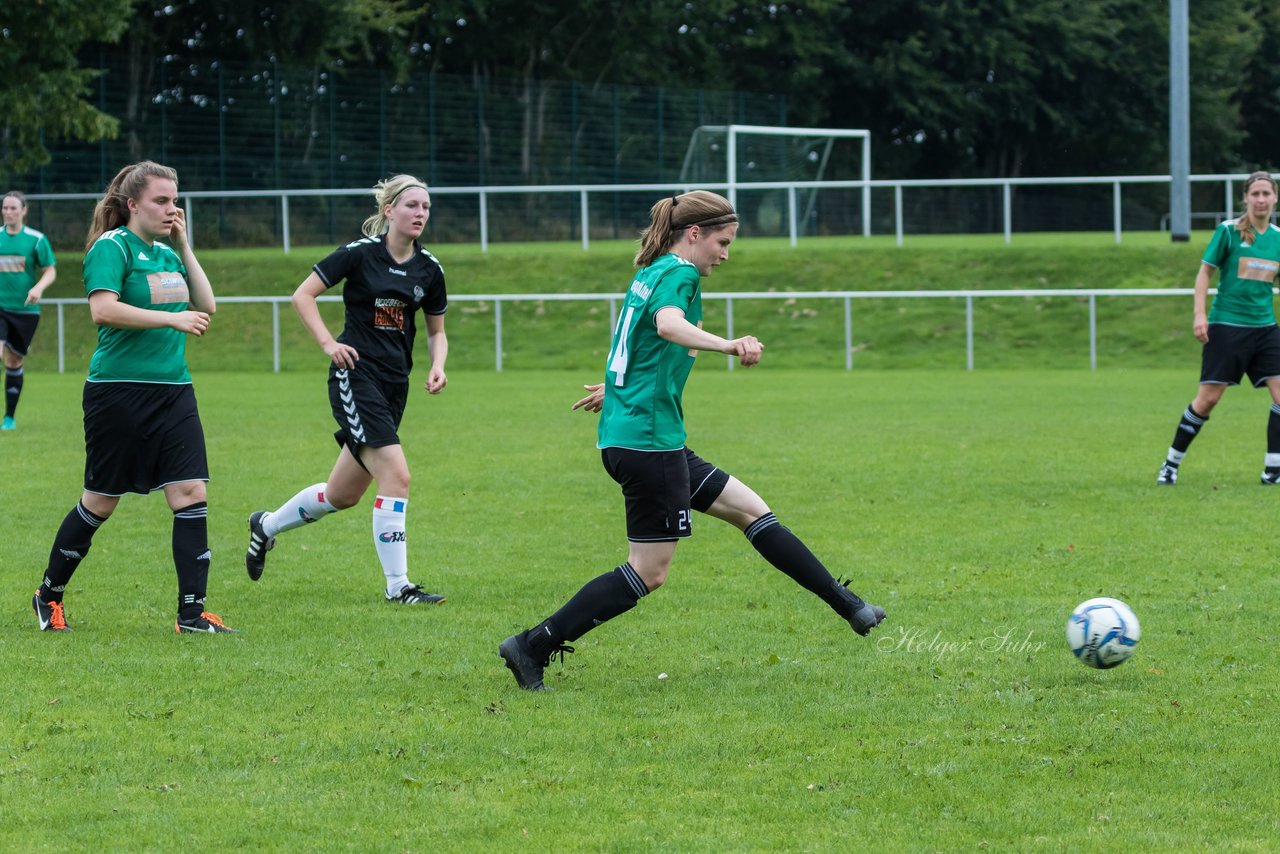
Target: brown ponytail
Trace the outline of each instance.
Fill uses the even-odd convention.
[[[640,233],[640,248],[634,259],[634,265],[642,267],[648,266],[670,249],[685,228],[695,225],[713,231],[738,221],[737,215],[729,201],[720,195],[707,191],[699,190],[660,199],[652,207],[650,213],[650,225]]]
[[[1280,189],[1277,188],[1277,183],[1269,171],[1256,171],[1247,177],[1243,186],[1245,211],[1235,222],[1236,228],[1242,235],[1245,243],[1251,244],[1255,243],[1259,236],[1250,219],[1247,201],[1247,197],[1252,184],[1263,179],[1270,183],[1274,192],[1280,193]]]
[[[87,236],[86,251],[105,233],[128,224],[129,216],[128,199],[138,199],[145,190],[151,178],[169,179],[177,184],[178,177],[175,170],[151,161],[142,161],[122,168],[108,185],[103,196],[95,206],[92,223]]]

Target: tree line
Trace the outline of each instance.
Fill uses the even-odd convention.
[[[1162,173],[1168,169],[1168,5],[1136,0],[800,0],[791,3],[725,0],[345,0],[43,0],[3,4],[0,21],[0,176],[19,174],[47,161],[50,141],[108,139],[146,119],[156,87],[157,60],[204,67],[219,62],[302,65],[327,74],[375,70],[396,78],[424,71],[520,83],[528,125],[537,124],[544,88],[567,82],[732,90],[785,96],[789,125],[869,128],[876,144],[876,176],[909,178]],[[1198,0],[1190,6],[1192,168],[1196,173],[1275,168],[1270,140],[1280,108],[1280,74],[1269,56],[1280,35],[1280,7],[1251,0]],[[115,115],[101,112],[93,97],[95,77],[107,62],[126,68],[127,97]]]

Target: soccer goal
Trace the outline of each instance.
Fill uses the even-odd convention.
[[[871,143],[869,130],[747,125],[703,125],[692,132],[679,177],[684,185],[726,184],[728,197],[737,207],[739,190],[777,190],[773,199],[761,199],[755,215],[763,227],[778,226],[785,211],[793,245],[798,233],[815,231],[819,189],[834,182],[852,182],[861,189],[861,224],[863,236],[870,236]]]

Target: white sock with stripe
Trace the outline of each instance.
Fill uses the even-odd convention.
[[[262,519],[263,530],[267,537],[274,537],[278,534],[318,520],[338,509],[328,502],[325,497],[326,483],[318,483],[304,489]]]
[[[374,545],[384,572],[387,594],[396,596],[409,582],[407,574],[407,551],[405,522],[407,498],[378,495],[375,499],[372,515]]]

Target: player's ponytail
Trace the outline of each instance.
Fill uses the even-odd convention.
[[[86,243],[86,252],[106,232],[127,225],[130,217],[127,200],[140,198],[152,177],[170,180],[177,184],[178,178],[175,170],[151,161],[142,161],[122,168],[108,185],[103,196],[96,204]]]
[[[401,174],[378,182],[372,191],[377,203],[377,211],[362,223],[362,233],[369,237],[376,237],[388,231],[389,225],[386,215],[387,206],[392,206],[405,189],[418,188],[429,192],[426,183],[411,175]]]
[[[1248,176],[1243,185],[1245,211],[1235,222],[1236,228],[1242,235],[1244,242],[1248,244],[1253,244],[1259,236],[1250,219],[1247,198],[1250,188],[1255,182],[1264,180],[1270,183],[1274,192],[1280,193],[1280,189],[1277,188],[1277,183],[1269,171],[1256,171]]]
[[[679,238],[684,229],[694,225],[710,231],[714,231],[739,220],[733,207],[727,199],[715,193],[699,190],[660,199],[652,207],[650,213],[650,225],[640,233],[640,248],[634,259],[635,266],[646,267],[667,252]]]

